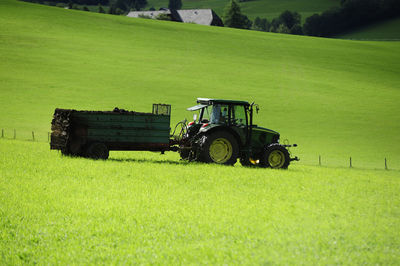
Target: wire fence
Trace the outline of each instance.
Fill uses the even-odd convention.
[[[39,133],[34,131],[26,132],[28,131],[17,131],[16,129],[10,130],[1,129],[1,135],[0,137],[3,139],[11,139],[27,141],[46,142],[50,142],[51,137],[51,133],[49,132],[43,132]]]
[[[327,159],[327,161],[330,159],[328,156],[323,157],[320,155],[318,155],[318,166],[327,166],[346,167],[350,168],[367,169],[380,169],[389,170],[388,163],[388,161],[387,157],[383,157],[380,161],[376,161],[372,163],[369,161],[363,161],[359,158],[351,156],[350,156],[346,158],[341,157],[340,163],[336,162],[339,160],[332,159],[333,162],[329,162],[324,162],[324,159]],[[368,167],[364,166],[367,164],[371,165]],[[357,164],[354,163],[355,159],[357,160]],[[393,167],[390,170],[395,170]]]
[[[344,167],[362,169],[374,169],[395,170],[399,170],[392,166],[389,169],[389,161],[387,157],[382,158],[380,162],[377,161],[373,162],[374,167],[365,167],[364,165],[371,162],[360,163],[359,160],[357,165],[354,164],[355,157],[351,156],[348,157],[347,160],[342,158],[340,162],[332,160],[336,162],[328,162],[329,157],[327,156],[318,155],[317,160],[313,161],[312,159],[308,158],[305,160],[301,160],[297,163],[304,165],[314,166],[329,167]],[[51,132],[19,131],[15,129],[9,130],[1,129],[1,139],[15,140],[30,141],[35,142],[50,143],[51,139]]]

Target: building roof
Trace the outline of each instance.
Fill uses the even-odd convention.
[[[156,19],[159,15],[164,14],[170,15],[171,13],[171,11],[169,10],[161,10],[157,11],[130,11],[127,15],[128,17],[132,17],[136,18],[141,17],[148,17],[154,19]]]
[[[190,10],[177,10],[177,11],[181,18],[184,23],[192,23],[204,25],[211,25],[214,19],[213,12],[211,9],[192,9]]]

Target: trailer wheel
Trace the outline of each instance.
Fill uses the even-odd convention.
[[[215,163],[219,164],[232,165],[236,163],[239,152],[238,144],[236,140],[230,133],[223,131],[218,131],[204,136],[203,144],[201,146],[200,157],[202,161],[209,163]]]
[[[265,151],[260,161],[260,166],[263,167],[268,167],[276,169],[287,169],[290,163],[290,158],[288,150],[284,147],[276,143],[268,146]]]
[[[90,144],[88,148],[86,153],[87,155],[87,157],[94,159],[107,159],[109,156],[109,151],[107,147],[104,143],[95,142],[95,143]]]

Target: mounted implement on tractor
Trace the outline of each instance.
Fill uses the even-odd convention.
[[[287,168],[292,160],[298,160],[297,156],[291,159],[287,148],[298,145],[279,145],[279,133],[271,130],[253,125],[253,110],[258,111],[258,106],[244,101],[238,101],[198,98],[196,106],[188,108],[189,111],[198,111],[198,120],[196,113],[192,122],[186,125],[186,120],[178,123],[174,130],[180,125],[181,129],[178,135],[170,134],[170,119],[171,109],[170,105],[154,104],[152,113],[139,113],[116,109],[111,112],[89,111],[81,111],[62,109],[56,109],[52,123],[51,148],[61,150],[62,154],[87,157],[97,159],[108,159],[109,150],[140,150],[165,152],[166,151],[179,151],[181,158],[186,160],[231,165],[235,164],[238,158],[243,166],[255,166],[277,168]]]

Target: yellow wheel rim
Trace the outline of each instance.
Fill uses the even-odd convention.
[[[226,162],[231,158],[232,154],[232,144],[227,139],[223,138],[219,138],[214,140],[211,144],[209,148],[209,154],[211,158],[215,163],[219,163],[221,164]]]
[[[275,150],[270,153],[268,158],[268,162],[271,168],[280,168],[284,165],[285,161],[285,156],[283,152],[279,150]]]

